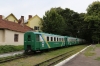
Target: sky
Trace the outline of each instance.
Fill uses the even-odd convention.
[[[75,12],[82,13],[86,13],[86,8],[87,10],[88,5],[92,4],[94,1],[98,1],[96,0],[0,0],[0,15],[2,15],[6,17],[10,14],[13,13],[18,20],[21,16],[24,16],[26,20],[27,18],[28,20],[28,15],[32,15],[33,16],[37,15],[42,18],[46,11],[51,9],[53,7],[59,7],[64,8],[62,9],[68,8],[75,11]],[[100,0],[97,0],[99,1],[100,1]]]

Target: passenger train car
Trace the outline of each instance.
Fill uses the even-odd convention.
[[[47,49],[50,49],[60,47],[62,47],[74,45],[81,44],[85,42],[85,40],[77,38],[65,36],[58,35],[45,33],[40,32],[36,32],[30,31],[28,33],[27,31],[24,35],[24,48],[25,52],[31,52],[29,51],[33,52],[40,51]]]

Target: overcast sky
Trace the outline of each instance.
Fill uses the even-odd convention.
[[[80,13],[85,12],[86,14],[86,10],[88,6],[88,5],[95,1],[98,1],[96,0],[0,0],[0,15],[4,15],[5,17],[12,13],[13,13],[19,20],[20,16],[24,16],[26,20],[28,17],[28,15],[32,15],[33,16],[37,14],[38,16],[42,18],[45,13],[45,11],[50,10],[50,8],[54,7],[69,8],[72,10],[74,10],[76,12]],[[97,0],[99,1],[100,1],[100,0]]]

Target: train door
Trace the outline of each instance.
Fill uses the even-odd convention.
[[[34,38],[31,36],[33,36],[32,33],[28,33],[24,34],[24,49],[27,50],[32,50],[34,45],[33,40],[34,42]]]
[[[68,46],[68,41],[66,36],[65,41],[65,46]]]
[[[35,49],[38,50],[40,50],[40,35],[38,34],[37,33],[35,38],[36,40],[35,45]]]

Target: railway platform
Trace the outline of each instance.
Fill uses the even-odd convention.
[[[24,50],[20,51],[12,52],[8,53],[0,54],[0,58],[5,57],[12,56],[20,54],[23,54]]]
[[[85,50],[86,48],[85,49],[79,52],[67,59],[61,62],[54,66],[100,66],[100,51],[100,47],[96,47],[96,45],[90,45],[89,48],[91,49],[92,48],[93,49],[88,52],[87,51],[88,51],[89,50]],[[86,52],[87,52],[87,53],[87,57],[85,54]],[[98,58],[99,60],[97,60]],[[88,47],[87,46],[87,48],[88,48]],[[89,53],[89,54],[88,55],[88,53]],[[91,47],[91,48],[90,48],[90,47]]]

